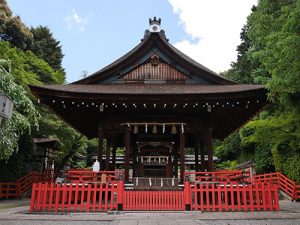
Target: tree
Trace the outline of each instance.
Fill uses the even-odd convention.
[[[17,47],[23,50],[30,50],[31,47],[33,42],[33,36],[28,27],[26,27],[18,16],[14,17],[13,18],[12,13],[5,0],[0,0],[0,40],[4,41],[8,41],[13,45],[11,46]]]
[[[1,135],[0,144],[0,160],[7,159],[10,157],[13,152],[18,150],[18,141],[21,135],[27,132],[30,133],[33,127],[37,128],[38,124],[39,114],[23,87],[15,83],[13,77],[10,72],[10,69],[4,69],[6,68],[10,68],[9,61],[0,60],[0,92],[6,95],[12,100],[14,104],[14,108],[12,118],[8,120],[1,126],[0,131],[0,137]]]
[[[248,53],[249,49],[251,49],[252,45],[252,43],[248,36],[248,32],[249,26],[245,25],[244,26],[240,35],[241,40],[241,44],[237,47],[238,56],[237,54],[237,62],[232,62],[231,65],[231,69],[224,71],[222,75],[230,79],[239,83],[243,83],[250,84],[254,83],[254,80],[251,74],[251,73],[256,66],[254,62],[249,58]]]
[[[260,83],[265,84],[269,91],[269,99],[272,104],[253,121],[247,124],[239,133],[241,149],[247,148],[252,150],[252,157],[255,159],[259,172],[267,172],[274,169],[280,171],[296,181],[300,182],[300,171],[299,167],[300,149],[300,60],[299,51],[300,53],[300,27],[299,23],[300,19],[300,0],[260,0],[257,6],[252,11],[242,32],[242,44],[238,47],[239,53],[237,62],[232,64],[232,69],[224,73],[225,75],[234,79],[234,80],[247,82],[246,77],[250,77],[256,83]],[[230,144],[228,141],[219,146],[220,154],[226,154],[232,152]],[[236,156],[229,157],[232,161]]]
[[[60,74],[61,78],[59,79],[62,84],[65,80],[65,73],[63,68],[62,67],[62,62],[63,56],[61,47],[60,42],[55,39],[50,31],[48,27],[39,26],[36,28],[31,28],[31,31],[33,35],[33,45],[31,49],[34,54],[48,63],[55,71],[58,71],[62,74]]]
[[[52,69],[46,62],[39,58],[35,56],[32,52],[28,51],[25,52],[19,49],[11,47],[10,43],[6,42],[0,42],[0,58],[10,60],[11,62],[11,73],[15,80],[15,82],[21,85],[28,90],[28,84],[40,84],[44,83],[49,84],[56,84],[61,82],[58,78],[57,72]]]

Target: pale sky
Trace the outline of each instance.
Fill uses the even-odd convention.
[[[148,27],[148,19],[155,16],[162,19],[161,26],[165,31],[170,43],[203,65],[216,72],[220,72],[230,68],[230,63],[236,60],[236,48],[240,41],[240,34],[242,26],[246,23],[246,18],[250,14],[252,6],[256,4],[258,0],[129,0],[125,1],[119,0],[91,0],[87,1],[79,0],[25,0],[7,0],[9,6],[15,15],[19,15],[27,26],[48,26],[56,39],[60,41],[64,55],[63,66],[67,71],[67,82],[72,82],[81,78],[82,71],[86,71],[91,74],[117,59],[139,44],[144,32]]]

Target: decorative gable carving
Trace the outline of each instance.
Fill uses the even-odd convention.
[[[157,55],[153,55],[150,62],[142,65],[134,69],[122,77],[122,79],[126,82],[141,82],[162,81],[180,83],[184,83],[188,78],[186,75],[167,64],[163,62],[159,62],[159,58]]]

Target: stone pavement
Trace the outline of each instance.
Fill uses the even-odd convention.
[[[286,200],[279,201],[281,210],[278,212],[207,212],[202,213],[198,211],[194,212],[189,211],[183,212],[120,212],[98,213],[47,213],[29,214],[28,200],[19,201],[14,200],[10,201],[6,200],[7,201],[0,201],[0,225],[33,225],[37,224],[48,225],[58,224],[65,225],[78,225],[76,224],[93,225],[95,224],[102,225],[172,225],[182,224],[184,225],[192,225],[196,224],[201,225],[209,225],[213,224],[222,225],[234,225],[238,224],[247,225],[267,225],[271,224],[282,225],[300,225],[300,202],[293,202]],[[21,206],[25,204],[27,206]]]

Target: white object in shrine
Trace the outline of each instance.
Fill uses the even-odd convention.
[[[100,168],[100,164],[98,160],[96,160],[93,165],[93,172],[99,172]]]

